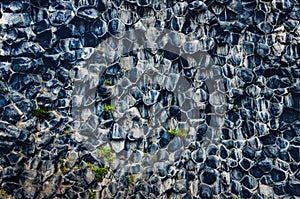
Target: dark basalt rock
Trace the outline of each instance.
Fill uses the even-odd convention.
[[[45,51],[39,44],[31,42],[22,42],[13,47],[11,54],[13,56],[22,56],[35,57],[35,58],[40,56],[41,54],[45,52]]]
[[[299,198],[300,194],[300,185],[299,180],[298,180],[294,178],[293,177],[290,181],[289,179],[288,185],[288,189],[291,194],[295,196],[298,196]]]
[[[290,146],[289,145],[288,151],[290,155],[296,162],[300,162],[300,147],[296,146],[292,146],[294,145]]]
[[[21,115],[15,107],[11,105],[7,105],[9,106],[5,107],[2,118],[2,120],[6,121],[12,124],[16,124],[19,119],[20,119]]]
[[[35,71],[33,70],[37,70],[43,65],[43,61],[40,57],[40,59],[35,59],[24,57],[18,57],[16,58],[12,58],[12,69],[16,72],[25,72],[29,73]]]
[[[114,19],[110,21],[109,20],[108,27],[108,32],[112,35],[117,36],[124,32],[125,28],[125,25],[118,19]]]
[[[246,146],[243,150],[242,152],[244,156],[250,159],[253,159],[255,156],[255,151],[252,147]]]
[[[275,8],[282,12],[287,12],[291,10],[292,10],[292,9],[294,6],[294,0],[286,0],[282,1],[278,0],[274,0],[276,1],[273,1],[273,4]]]
[[[2,108],[7,105],[9,104],[9,100],[7,96],[0,94],[0,108]]]
[[[249,176],[243,176],[245,177],[241,180],[241,184],[248,188],[249,189],[253,189],[257,188],[258,184],[257,180],[253,177]]]
[[[270,172],[272,180],[275,182],[280,182],[284,180],[285,180],[286,176],[285,172],[281,170],[274,168],[273,170],[272,168],[271,174]]]
[[[163,132],[161,136],[160,137],[159,144],[161,148],[162,148],[168,145],[171,139],[171,134],[168,132]]]
[[[218,176],[217,175],[216,171],[212,169],[207,169],[201,174],[201,178],[202,182],[206,183],[210,185],[214,183],[216,181]]]
[[[50,14],[49,20],[50,22],[53,26],[62,26],[60,25],[66,24],[71,21],[74,15],[74,13],[70,10],[57,10]]]
[[[292,123],[300,119],[300,112],[297,110],[292,108],[286,107],[285,107],[284,106],[283,111],[280,117],[280,120],[288,123]]]
[[[98,21],[97,19],[91,27],[91,31],[96,35],[99,37],[101,37],[105,35],[107,33],[108,29],[106,22],[100,19],[98,19]]]
[[[262,44],[258,44],[256,47],[256,52],[259,56],[263,57],[267,57],[265,56],[269,55],[270,51],[270,47],[268,45]]]
[[[200,185],[199,189],[199,193],[198,193],[201,198],[206,199],[211,199],[212,197],[212,189],[207,185],[203,185],[205,184],[201,185]]]
[[[81,7],[77,9],[76,15],[79,17],[88,21],[92,21],[98,18],[99,17],[99,13],[98,12],[95,8],[87,6],[83,6],[85,7]]]

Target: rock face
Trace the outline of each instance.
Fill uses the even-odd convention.
[[[5,1],[0,2],[0,183],[1,190],[0,198],[224,198],[291,198],[300,197],[300,176],[299,172],[300,150],[300,71],[299,67],[300,51],[300,5],[298,1],[288,0],[257,1],[251,0],[184,1],[134,0],[89,0],[57,1],[41,0]]]

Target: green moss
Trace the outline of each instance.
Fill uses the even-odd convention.
[[[110,112],[115,111],[115,107],[111,105],[105,105],[104,108],[105,113],[106,112]]]
[[[45,109],[41,108],[38,108],[34,110],[33,109],[32,113],[34,116],[41,120],[42,120],[46,119],[49,115],[49,114]]]
[[[185,138],[187,137],[187,133],[182,131],[178,129],[172,129],[169,131],[171,135],[175,137],[175,136],[179,136]]]
[[[113,153],[111,149],[107,147],[101,147],[98,152],[99,152],[99,156],[102,157],[103,157],[109,162],[113,161]]]

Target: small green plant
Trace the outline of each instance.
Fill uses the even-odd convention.
[[[111,105],[105,105],[104,108],[105,113],[106,112],[110,112],[115,111],[115,107]]]
[[[3,92],[6,93],[7,93],[11,90],[7,87],[5,88],[3,88]]]
[[[43,120],[47,118],[49,114],[45,109],[41,108],[38,108],[34,110],[33,109],[32,113],[34,116],[41,120]]]
[[[187,137],[187,133],[177,129],[172,129],[171,128],[170,133],[173,137],[178,136],[185,138]]]
[[[90,191],[89,195],[89,199],[95,199],[96,195],[96,192],[94,191]]]
[[[71,130],[69,129],[68,129],[64,131],[65,136],[66,135],[70,135],[71,134]]]
[[[239,107],[237,104],[235,105],[234,106],[235,111],[239,111]]]
[[[101,168],[96,167],[92,168],[92,171],[95,172],[95,175],[96,179],[99,179],[97,180],[102,181],[106,174],[108,174],[108,169],[106,168]]]
[[[103,157],[109,162],[113,161],[113,153],[111,149],[107,147],[101,147],[101,149],[99,149],[98,153],[100,157]]]
[[[3,189],[5,188],[1,188],[0,191],[0,195],[7,199],[13,198]]]
[[[238,199],[238,197],[237,196],[233,196],[233,199]]]
[[[105,79],[104,84],[104,85],[111,86],[112,86],[112,81],[107,79]]]
[[[105,176],[108,172],[108,169],[104,167],[98,168],[100,167],[95,167],[94,164],[90,163],[87,163],[87,167],[96,174],[95,175],[95,176],[97,180],[102,181]]]
[[[133,185],[133,184],[135,180],[135,178],[133,174],[131,174],[130,176],[129,174],[128,182],[129,180],[129,185]]]

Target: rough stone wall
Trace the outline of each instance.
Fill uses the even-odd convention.
[[[141,0],[75,0],[71,1],[37,0],[9,1],[0,1],[0,195],[9,198],[219,198],[300,198],[300,175],[299,171],[300,151],[300,71],[299,67],[300,47],[300,6],[298,1],[290,0],[257,1],[253,0],[179,1]]]

